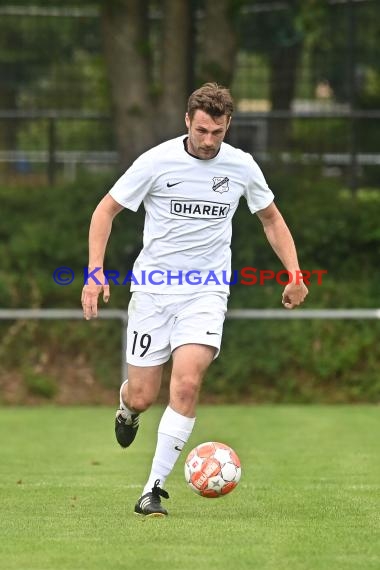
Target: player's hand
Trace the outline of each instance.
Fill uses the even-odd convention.
[[[96,275],[97,280],[99,280],[101,284],[97,284],[93,279],[89,279],[87,284],[83,286],[81,300],[84,317],[87,320],[97,317],[98,311],[98,297],[103,291],[103,302],[108,303],[110,296],[110,288],[108,282],[107,284],[103,272],[98,272]]]
[[[283,292],[282,299],[282,303],[285,309],[292,309],[302,303],[306,297],[308,293],[308,289],[302,280],[298,283],[292,283],[287,284]]]

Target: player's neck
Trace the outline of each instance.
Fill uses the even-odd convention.
[[[199,160],[202,160],[194,154],[189,151],[188,144],[188,137],[186,137],[183,141],[185,152],[186,150],[186,153],[190,155],[190,156]]]

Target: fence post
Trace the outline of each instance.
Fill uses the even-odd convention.
[[[348,141],[349,143],[349,179],[348,181],[350,189],[354,192],[357,188],[357,166],[356,121],[355,115],[356,99],[356,76],[355,61],[356,39],[356,31],[355,8],[352,0],[348,0],[347,7],[347,78],[348,96],[350,112]]]
[[[56,120],[53,116],[48,119],[48,155],[47,172],[48,182],[50,186],[54,186],[56,179]]]

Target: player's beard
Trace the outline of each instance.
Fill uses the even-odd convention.
[[[208,158],[212,158],[217,154],[218,150],[214,147],[200,147],[200,151],[208,157]]]
[[[198,145],[194,145],[189,135],[188,142],[188,151],[195,156],[200,159],[211,159],[215,157],[219,151],[219,148],[213,147],[205,147]]]

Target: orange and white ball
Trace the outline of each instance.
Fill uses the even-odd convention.
[[[231,492],[237,485],[241,476],[241,464],[239,458],[236,453],[232,448],[225,444],[217,442],[205,442],[195,447],[188,455],[185,461],[185,479],[191,489],[196,493],[207,498],[217,498]]]

